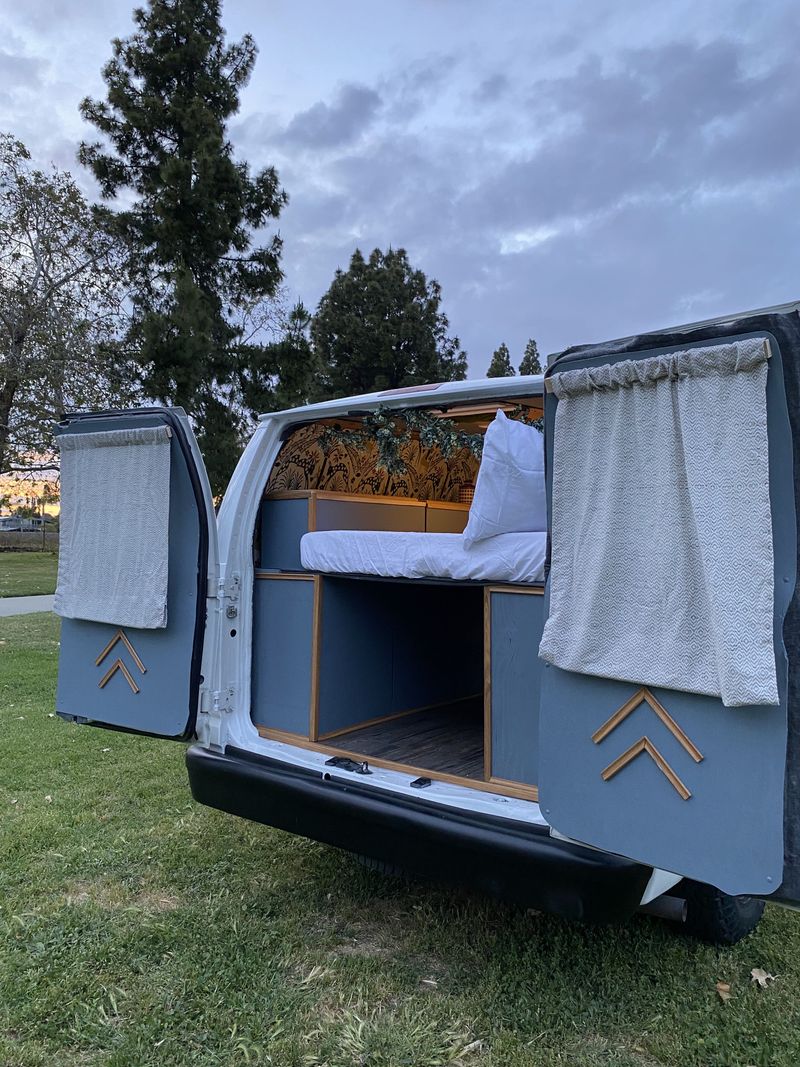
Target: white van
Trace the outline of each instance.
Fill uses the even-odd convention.
[[[349,850],[384,869],[455,883],[574,919],[616,923],[645,908],[710,941],[733,943],[756,926],[766,898],[792,904],[800,900],[800,622],[798,618],[796,449],[800,436],[800,315],[793,305],[567,351],[551,359],[546,376],[446,383],[341,399],[262,417],[215,515],[205,471],[188,419],[178,408],[71,415],[58,428],[62,465],[61,545],[55,610],[63,617],[57,710],[64,719],[194,743],[186,751],[190,786],[199,802]],[[364,425],[377,410],[393,412],[397,433],[415,424],[403,411],[422,409],[453,432],[454,448],[441,452],[424,433],[407,433],[393,474],[380,466]]]

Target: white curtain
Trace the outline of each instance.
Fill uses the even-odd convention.
[[[554,432],[551,534],[550,611],[541,642],[540,657],[565,670],[718,696],[726,706],[776,704],[778,699],[773,642],[773,550],[768,477],[766,390],[769,350],[763,338],[555,374],[550,381],[558,400]]]
[[[170,470],[170,432],[166,426],[97,432],[63,434],[55,438],[61,453],[61,500],[59,569],[54,611],[63,617],[92,620],[135,628],[161,628],[167,625]]]

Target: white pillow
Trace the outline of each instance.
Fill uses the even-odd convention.
[[[499,410],[485,434],[482,457],[474,495],[463,537],[465,547],[498,534],[547,530],[545,486],[543,434],[537,429],[522,422],[509,419]]]

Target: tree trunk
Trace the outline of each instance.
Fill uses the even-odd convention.
[[[18,380],[8,376],[0,384],[0,474],[5,473],[9,458],[10,421],[14,400],[19,384]]]
[[[10,457],[10,448],[11,416],[15,398],[21,382],[20,370],[21,366],[22,349],[27,335],[27,329],[17,327],[10,340],[10,346],[7,355],[5,373],[0,382],[0,475],[6,472]]]

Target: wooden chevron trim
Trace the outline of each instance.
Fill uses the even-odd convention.
[[[120,671],[125,678],[129,686],[134,694],[138,694],[140,689],[123,661],[119,658],[117,658],[97,685],[102,689],[106,685],[117,671]]]
[[[592,737],[594,743],[599,744],[623,721],[645,701],[653,711],[695,762],[701,762],[704,758],[702,754],[686,734],[647,687],[642,687],[604,723],[596,730]]]
[[[691,792],[674,771],[651,741],[645,736],[633,744],[602,771],[601,775],[604,781],[608,781],[643,752],[649,755],[682,799],[687,800],[692,796]]]
[[[94,663],[99,666],[104,659],[120,640],[124,644],[140,671],[144,674],[147,670],[127,636],[122,629],[118,629],[112,638],[100,653]]]
[[[112,650],[121,642],[129,652],[140,672],[145,675],[147,669],[130,641],[122,629],[118,629],[111,639],[98,655],[95,661],[95,666],[100,666]],[[123,675],[134,694],[138,694],[140,689],[124,662],[119,655],[98,683],[99,688],[103,689],[118,670]]]

